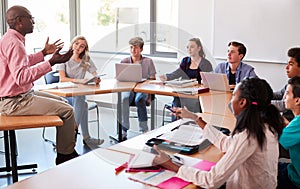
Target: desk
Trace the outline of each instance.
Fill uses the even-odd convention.
[[[131,139],[125,141],[121,143],[108,147],[108,149],[120,152],[133,154],[137,153],[144,148],[145,144],[149,139],[157,137],[157,136],[170,131],[177,126],[185,122],[190,121],[189,119],[181,119],[174,122],[168,124],[157,129],[148,132],[142,135],[137,136]],[[203,149],[203,150],[189,156],[205,160],[217,162],[222,156],[223,154],[219,149],[212,145],[207,148]],[[229,118],[224,120],[226,121],[222,121],[227,124],[225,125],[217,124],[217,126],[222,126],[230,129],[234,127],[235,122],[232,119],[234,118]],[[211,114],[204,114],[203,118],[204,120],[209,122],[211,117]],[[214,115],[220,118],[224,116],[216,115]]]
[[[122,118],[121,111],[122,113],[121,100],[121,92],[130,91],[135,87],[136,83],[134,82],[118,82],[117,80],[113,79],[104,79],[98,84],[100,85],[95,85],[90,84],[88,85],[82,85],[78,84],[76,88],[51,89],[44,90],[42,91],[46,92],[58,95],[58,96],[67,97],[86,95],[92,95],[99,94],[112,93],[116,92],[118,93],[117,114],[117,126],[119,135],[118,136],[118,141],[122,141]]]
[[[55,126],[59,126],[63,125],[63,121],[57,116],[1,116],[0,114],[0,131],[4,131],[5,155],[6,163],[6,167],[2,169],[1,167],[1,171],[12,171],[13,182],[17,182],[18,180],[18,175],[17,171],[18,169],[22,169],[37,168],[36,164],[31,165],[17,166],[16,151],[16,143],[15,130],[22,129],[36,128],[43,127]],[[11,157],[9,159],[9,153]],[[10,160],[11,162],[11,167],[10,164]],[[8,134],[9,131],[9,136]]]
[[[178,120],[178,121],[168,124],[167,125],[117,144],[107,149],[99,148],[95,150],[50,169],[14,184],[7,187],[7,189],[41,189],[39,188],[48,189],[64,189],[68,188],[79,189],[85,188],[89,189],[104,188],[125,188],[136,189],[155,188],[138,182],[129,180],[130,173],[123,171],[116,175],[114,169],[119,166],[128,161],[130,157],[130,154],[134,154],[141,150],[145,144],[145,141],[159,134],[169,131],[183,121],[189,121],[187,120]],[[217,148],[212,145],[206,149],[191,156],[194,157],[212,161],[217,161],[222,157],[222,153]],[[195,185],[191,184],[185,188],[197,188]]]
[[[96,189],[101,188],[105,189],[116,188],[128,188],[132,189],[153,188],[155,187],[146,186],[141,183],[135,182],[128,179],[129,174],[123,171],[116,176],[114,169],[125,162],[129,160],[129,154],[117,152],[109,150],[99,148],[86,154],[50,169],[14,184],[7,187],[7,189],[77,189]]]
[[[200,97],[214,98],[215,95],[222,95],[226,94],[225,92],[217,91],[211,91],[195,95],[182,94],[180,93],[173,92],[176,87],[169,86],[164,84],[161,84],[153,83],[153,80],[148,80],[142,83],[139,83],[135,86],[134,91],[135,92],[139,92],[151,94],[163,95],[168,96],[172,96],[186,98],[190,98],[197,99]],[[155,115],[153,106],[151,106],[151,130],[155,129],[154,128],[155,118],[154,114]],[[212,108],[208,108],[208,111],[206,112],[211,112]],[[195,87],[199,87],[201,85],[199,85]],[[206,101],[207,100],[205,99],[202,101]],[[209,102],[210,100],[211,99],[207,99]],[[207,104],[211,107],[212,105]],[[218,110],[221,111],[222,111],[222,109]]]

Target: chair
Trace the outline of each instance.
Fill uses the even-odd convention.
[[[46,84],[57,83],[59,82],[59,73],[56,71],[52,71],[54,72],[50,72],[46,74],[45,73],[44,79],[45,77],[45,82]],[[99,113],[99,109],[96,103],[92,102],[94,103],[89,103],[88,108],[89,111],[92,110],[96,109],[97,118],[94,120],[89,120],[89,122],[97,122],[97,130],[98,134],[97,136],[99,140],[100,138],[99,134],[100,130],[100,126]],[[54,141],[50,140],[45,137],[45,130],[46,128],[44,126],[42,134],[42,138],[43,138],[45,142],[50,142],[55,149],[56,145]]]

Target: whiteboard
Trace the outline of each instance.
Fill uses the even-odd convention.
[[[300,46],[300,0],[214,0],[214,30],[213,53],[216,58],[226,58],[227,54],[227,46],[230,41],[234,40],[242,42],[247,48],[247,53],[244,60],[253,61],[286,63],[287,59],[287,50],[292,47]]]

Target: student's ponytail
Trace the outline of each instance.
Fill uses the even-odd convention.
[[[280,129],[283,125],[283,121],[278,110],[275,106],[271,105],[271,100],[273,96],[273,92],[269,84],[265,80],[257,78],[252,78],[250,79],[245,79],[238,85],[238,89],[240,92],[240,98],[245,98],[247,101],[246,109],[240,113],[237,117],[237,121],[236,126],[233,132],[233,135],[246,129],[248,133],[248,137],[252,137],[256,138],[261,149],[262,149],[266,138],[265,133],[266,128],[264,123],[267,123],[270,130],[275,134],[281,134],[281,129]]]

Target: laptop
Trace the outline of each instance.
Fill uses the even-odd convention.
[[[141,64],[137,64],[121,63],[117,63],[115,64],[116,78],[117,80],[123,82],[141,82],[142,80],[142,69]]]
[[[229,82],[226,74],[219,73],[205,72],[200,72],[200,73],[204,87],[208,87],[211,90],[220,91],[224,91],[228,92],[232,91],[229,85]]]

